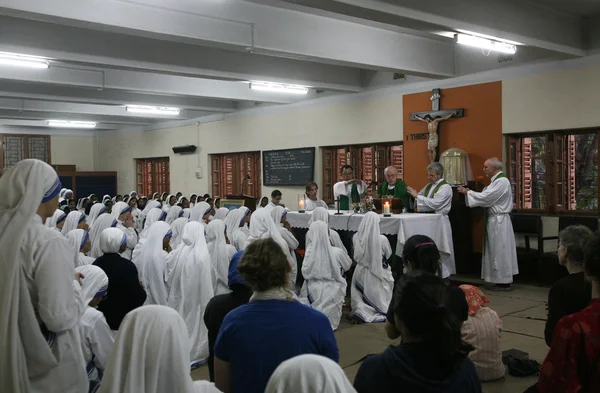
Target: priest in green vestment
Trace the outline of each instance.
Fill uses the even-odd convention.
[[[365,182],[354,177],[354,168],[350,165],[344,165],[341,169],[342,180],[334,185],[333,189],[335,200],[339,199],[339,206],[340,210],[351,210],[352,204],[360,202],[363,198],[367,191],[367,185]]]
[[[407,185],[402,180],[397,178],[398,174],[397,170],[394,166],[385,167],[384,173],[386,180],[377,189],[377,193],[379,197],[391,196],[394,198],[400,198],[407,212],[414,212],[414,199],[407,191]]]

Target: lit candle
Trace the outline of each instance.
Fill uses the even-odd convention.
[[[299,202],[299,210],[303,210],[304,208],[304,200],[300,199]]]
[[[390,214],[390,206],[389,202],[385,201],[387,202],[384,202],[383,213],[386,214]]]

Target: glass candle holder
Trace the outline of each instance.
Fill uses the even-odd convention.
[[[303,212],[305,211],[306,203],[306,195],[304,194],[299,194],[298,197],[298,210],[299,212]]]
[[[392,203],[392,199],[390,198],[383,198],[382,203],[383,201],[383,212],[384,216],[390,216],[391,214]]]

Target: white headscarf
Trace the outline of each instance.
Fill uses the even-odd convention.
[[[89,199],[87,198],[83,197],[85,198],[79,198],[77,205],[77,210],[83,213],[85,212],[85,209],[83,205],[85,200]]]
[[[145,241],[139,245],[134,253],[133,261],[138,269],[139,276],[143,283],[147,293],[147,304],[154,304],[167,305],[167,292],[165,284],[165,280],[166,262],[168,253],[163,250],[163,239],[172,236],[172,232],[170,226],[166,222],[158,221],[153,224],[149,229]]]
[[[71,211],[67,216],[61,232],[64,235],[75,229],[77,229],[78,225],[83,221],[85,221],[85,214],[78,211]]]
[[[119,217],[123,214],[128,213],[126,212],[131,212],[131,208],[127,203],[123,202],[117,202],[117,204],[116,202],[112,208],[111,213],[111,214],[115,219],[119,220]]]
[[[107,293],[109,281],[107,276],[101,268],[93,265],[86,265],[75,268],[75,271],[81,273],[84,277],[81,282],[82,290],[82,294],[86,305],[90,303],[95,297],[104,297]]]
[[[159,208],[161,204],[160,203],[160,202],[154,199],[152,199],[147,202],[143,210],[141,211],[145,218],[151,210],[152,211],[155,208]]]
[[[367,267],[376,277],[381,278],[385,275],[382,263],[382,248],[380,230],[379,224],[380,218],[375,212],[368,212],[363,218],[357,232],[354,236],[353,242],[354,246],[354,260],[360,265]]]
[[[280,206],[277,206],[270,210],[270,212],[271,216],[276,226],[279,227],[281,223],[282,218],[286,215],[287,215],[287,209],[284,208]]]
[[[272,375],[266,387],[265,393],[312,393],[316,392],[339,393],[357,393],[339,365],[330,359],[319,355],[309,354],[304,354],[292,358],[285,361],[278,366]]]
[[[170,254],[167,260],[170,269],[167,279],[169,290],[168,305],[178,311],[186,323],[191,343],[190,352],[190,363],[203,362],[208,358],[208,332],[203,320],[203,315],[207,304],[214,295],[211,273],[211,261],[204,235],[204,225],[198,222],[192,221],[183,228],[182,244]]]
[[[81,229],[74,229],[66,234],[66,237],[72,247],[76,252],[78,256],[78,266],[88,265],[93,263],[95,260],[94,258],[85,256],[81,251],[81,250],[89,240],[89,233]]]
[[[159,208],[155,208],[151,210],[150,211],[146,218],[143,231],[140,234],[140,238],[146,238],[150,227],[155,223],[159,221],[161,221],[166,217],[166,213],[160,209]]]
[[[259,199],[258,200],[256,208],[258,209],[262,209],[265,208],[261,206],[262,200],[266,198],[268,203],[269,201],[270,203],[270,199],[266,196],[263,196]]]
[[[100,215],[106,212],[107,208],[104,204],[100,203],[96,203],[91,207],[87,222],[90,227],[92,227],[94,223]]]
[[[316,207],[312,212],[311,217],[309,221],[309,228],[312,223],[316,221],[320,221],[325,222],[327,225],[329,220],[329,215],[328,210],[322,207]]]
[[[254,241],[265,238],[272,238],[282,249],[289,260],[290,256],[288,245],[281,235],[279,228],[275,224],[268,209],[262,209],[257,211],[251,216],[250,227],[250,234],[247,240],[246,247]]]
[[[143,306],[132,311],[125,316],[117,334],[104,377],[98,393],[163,393],[167,392],[188,393],[220,393],[213,384],[206,381],[193,382],[190,375],[189,358],[189,350],[190,344],[185,322],[176,311],[168,307],[160,306]]]
[[[166,222],[171,225],[175,220],[183,216],[183,209],[180,207],[175,205],[170,208],[166,216],[165,222]]]
[[[66,216],[65,212],[59,209],[58,209],[54,212],[53,216],[46,219],[45,226],[52,229],[55,229],[59,220],[63,220],[67,217]]]
[[[173,250],[177,248],[181,242],[182,233],[185,226],[189,221],[186,217],[182,217],[175,220],[171,225],[171,227],[173,234],[170,244]]]
[[[310,224],[310,230],[312,242],[307,247],[303,263],[302,270],[305,277],[316,277],[321,278],[328,277],[337,281],[344,281],[341,275],[340,269],[335,264],[337,261],[333,252],[333,247],[330,242],[328,225],[323,222],[317,221]]]
[[[100,236],[105,229],[113,227],[113,228],[117,226],[117,221],[114,217],[106,213],[102,213],[95,222],[93,227],[91,227],[90,232],[90,237],[92,245],[92,249],[88,255],[94,258],[98,258],[103,255],[100,246]]]
[[[218,220],[225,220],[225,219],[229,213],[229,209],[222,207],[224,208],[218,208],[213,219]]]
[[[107,201],[112,200],[111,196],[107,194],[105,195],[104,196],[102,202],[102,204],[105,204]]]
[[[118,254],[120,250],[127,242],[127,237],[124,232],[117,228],[108,228],[103,230],[100,236],[99,243],[99,247],[102,254]]]
[[[188,219],[189,220],[191,216],[191,208],[185,208],[184,210],[183,208],[183,213],[182,217],[184,217]]]
[[[62,188],[59,193],[59,204],[63,199],[64,201],[64,195],[67,190],[67,188]]]
[[[238,208],[231,211],[227,216],[224,221],[227,229],[227,236],[232,244],[234,243],[235,237],[236,232],[240,230],[240,226],[242,221],[246,218],[247,209]],[[240,244],[239,247],[243,248],[245,244]]]
[[[0,243],[2,272],[0,276],[0,330],[0,379],[3,391],[14,393],[26,393],[31,391],[28,372],[30,366],[35,366],[42,374],[59,365],[40,329],[35,313],[34,306],[29,294],[27,280],[21,267],[24,262],[20,260],[20,252],[30,220],[34,217],[41,203],[50,201],[58,195],[61,185],[56,173],[52,167],[39,160],[27,159],[19,162],[5,172],[0,179]],[[29,252],[25,256],[34,258]]]
[[[211,206],[208,203],[204,202],[199,202],[192,208],[191,212],[190,221],[196,221],[201,222],[203,221],[203,217],[207,214],[212,210]]]
[[[210,254],[212,263],[212,281],[215,294],[222,294],[231,292],[228,286],[228,280],[230,257],[227,248],[225,233],[226,226],[222,220],[215,219],[210,222],[206,229],[206,238],[208,246],[208,250]]]

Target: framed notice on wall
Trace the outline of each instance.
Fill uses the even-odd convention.
[[[315,147],[308,147],[306,148],[290,149],[266,151],[262,151],[263,159],[263,184],[266,186],[302,186],[314,179]]]

